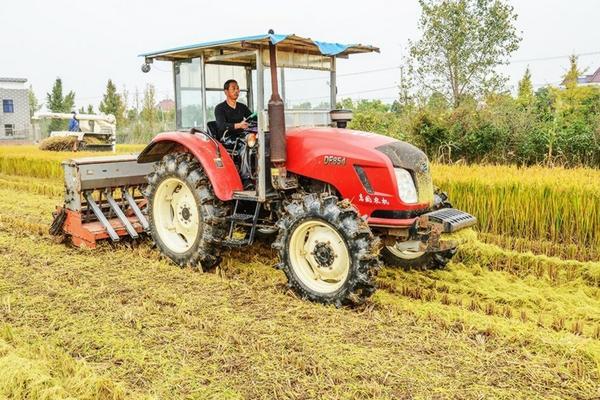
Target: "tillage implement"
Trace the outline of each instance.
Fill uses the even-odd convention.
[[[195,44],[144,54],[143,72],[149,72],[154,61],[172,61],[178,131],[159,133],[139,155],[68,160],[63,163],[65,174],[65,203],[56,210],[52,233],[69,236],[74,244],[94,247],[97,240],[150,235],[159,251],[178,265],[209,270],[219,264],[224,248],[251,246],[258,236],[271,241],[280,258],[276,266],[286,274],[290,288],[305,299],[330,304],[360,303],[374,292],[374,277],[381,264],[410,267],[443,267],[456,252],[456,243],[445,239],[448,234],[476,224],[475,217],[452,207],[443,193],[434,191],[427,156],[413,145],[379,134],[345,129],[353,114],[349,111],[336,109],[336,62],[358,53],[378,52],[377,47],[320,42],[294,35],[268,34]],[[240,87],[240,100],[256,111],[243,134],[235,138],[218,130],[212,115],[215,106],[223,100],[223,81],[234,78]],[[329,83],[318,107],[297,106],[292,92],[305,90],[320,79]],[[240,170],[249,171],[249,180],[240,178]]]

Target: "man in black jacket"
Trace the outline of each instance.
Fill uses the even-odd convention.
[[[238,135],[248,128],[248,123],[244,120],[251,115],[251,112],[245,104],[237,102],[240,92],[240,91],[237,81],[230,79],[225,82],[224,89],[226,100],[215,107],[215,117],[220,138],[227,131],[228,135]]]
[[[215,107],[215,116],[219,137],[222,139],[226,131],[228,137],[233,139],[243,134],[244,130],[248,128],[248,124],[246,120],[252,113],[245,104],[237,102],[240,92],[237,81],[230,79],[225,82],[224,89],[226,100]],[[246,149],[244,148],[241,153],[235,161],[238,166],[243,185],[245,189],[251,189],[253,185],[251,178],[250,166],[248,162]]]

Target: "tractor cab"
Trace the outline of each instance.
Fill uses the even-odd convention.
[[[251,124],[248,134],[255,134],[257,147],[251,155],[253,175],[255,179],[255,189],[236,192],[236,197],[253,198],[264,203],[272,190],[269,160],[271,154],[269,146],[272,129],[269,117],[269,100],[275,93],[280,96],[283,114],[275,128],[285,135],[285,130],[298,127],[326,127],[338,122],[342,125],[352,117],[348,111],[336,111],[336,70],[337,60],[355,54],[380,51],[376,47],[357,44],[348,45],[316,41],[295,35],[275,34],[271,31],[267,34],[201,43],[143,54],[145,62],[142,67],[143,72],[150,72],[153,61],[171,61],[173,66],[173,79],[175,88],[176,120],[177,129],[183,131],[200,129],[223,143],[230,153],[239,150],[217,131],[214,112],[216,106],[225,100],[223,84],[227,79],[236,79],[240,88],[239,102],[246,104],[255,114],[255,125]],[[281,185],[291,184],[282,180]]]

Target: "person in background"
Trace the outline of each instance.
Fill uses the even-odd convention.
[[[72,112],[72,117],[69,123],[68,131],[73,132],[79,132],[80,130],[79,122],[77,118],[76,112]]]

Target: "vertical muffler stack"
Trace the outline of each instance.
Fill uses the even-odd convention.
[[[146,177],[153,169],[153,163],[138,164],[136,155],[95,157],[67,160],[62,163],[65,183],[65,194],[64,205],[57,208],[50,232],[55,235],[69,235],[74,245],[94,248],[97,240],[109,238],[113,241],[119,241],[122,236],[128,236],[135,239],[149,228],[145,213],[146,201],[142,193],[146,183]]]
[[[271,42],[269,42],[270,68],[272,93],[268,105],[269,129],[271,136],[270,140],[271,146],[270,158],[274,166],[281,166],[285,167],[286,157],[285,121],[284,107],[284,103],[279,93],[278,86],[276,52],[276,46]],[[269,34],[274,34],[273,30],[269,30]]]
[[[288,180],[286,169],[286,139],[285,116],[285,105],[279,93],[278,86],[277,67],[276,46],[271,42],[269,42],[270,69],[272,93],[268,105],[269,128],[270,134],[270,158],[272,165],[271,171],[272,183],[276,189],[287,189],[296,185],[296,181]],[[269,34],[274,34],[274,30],[269,30]]]

